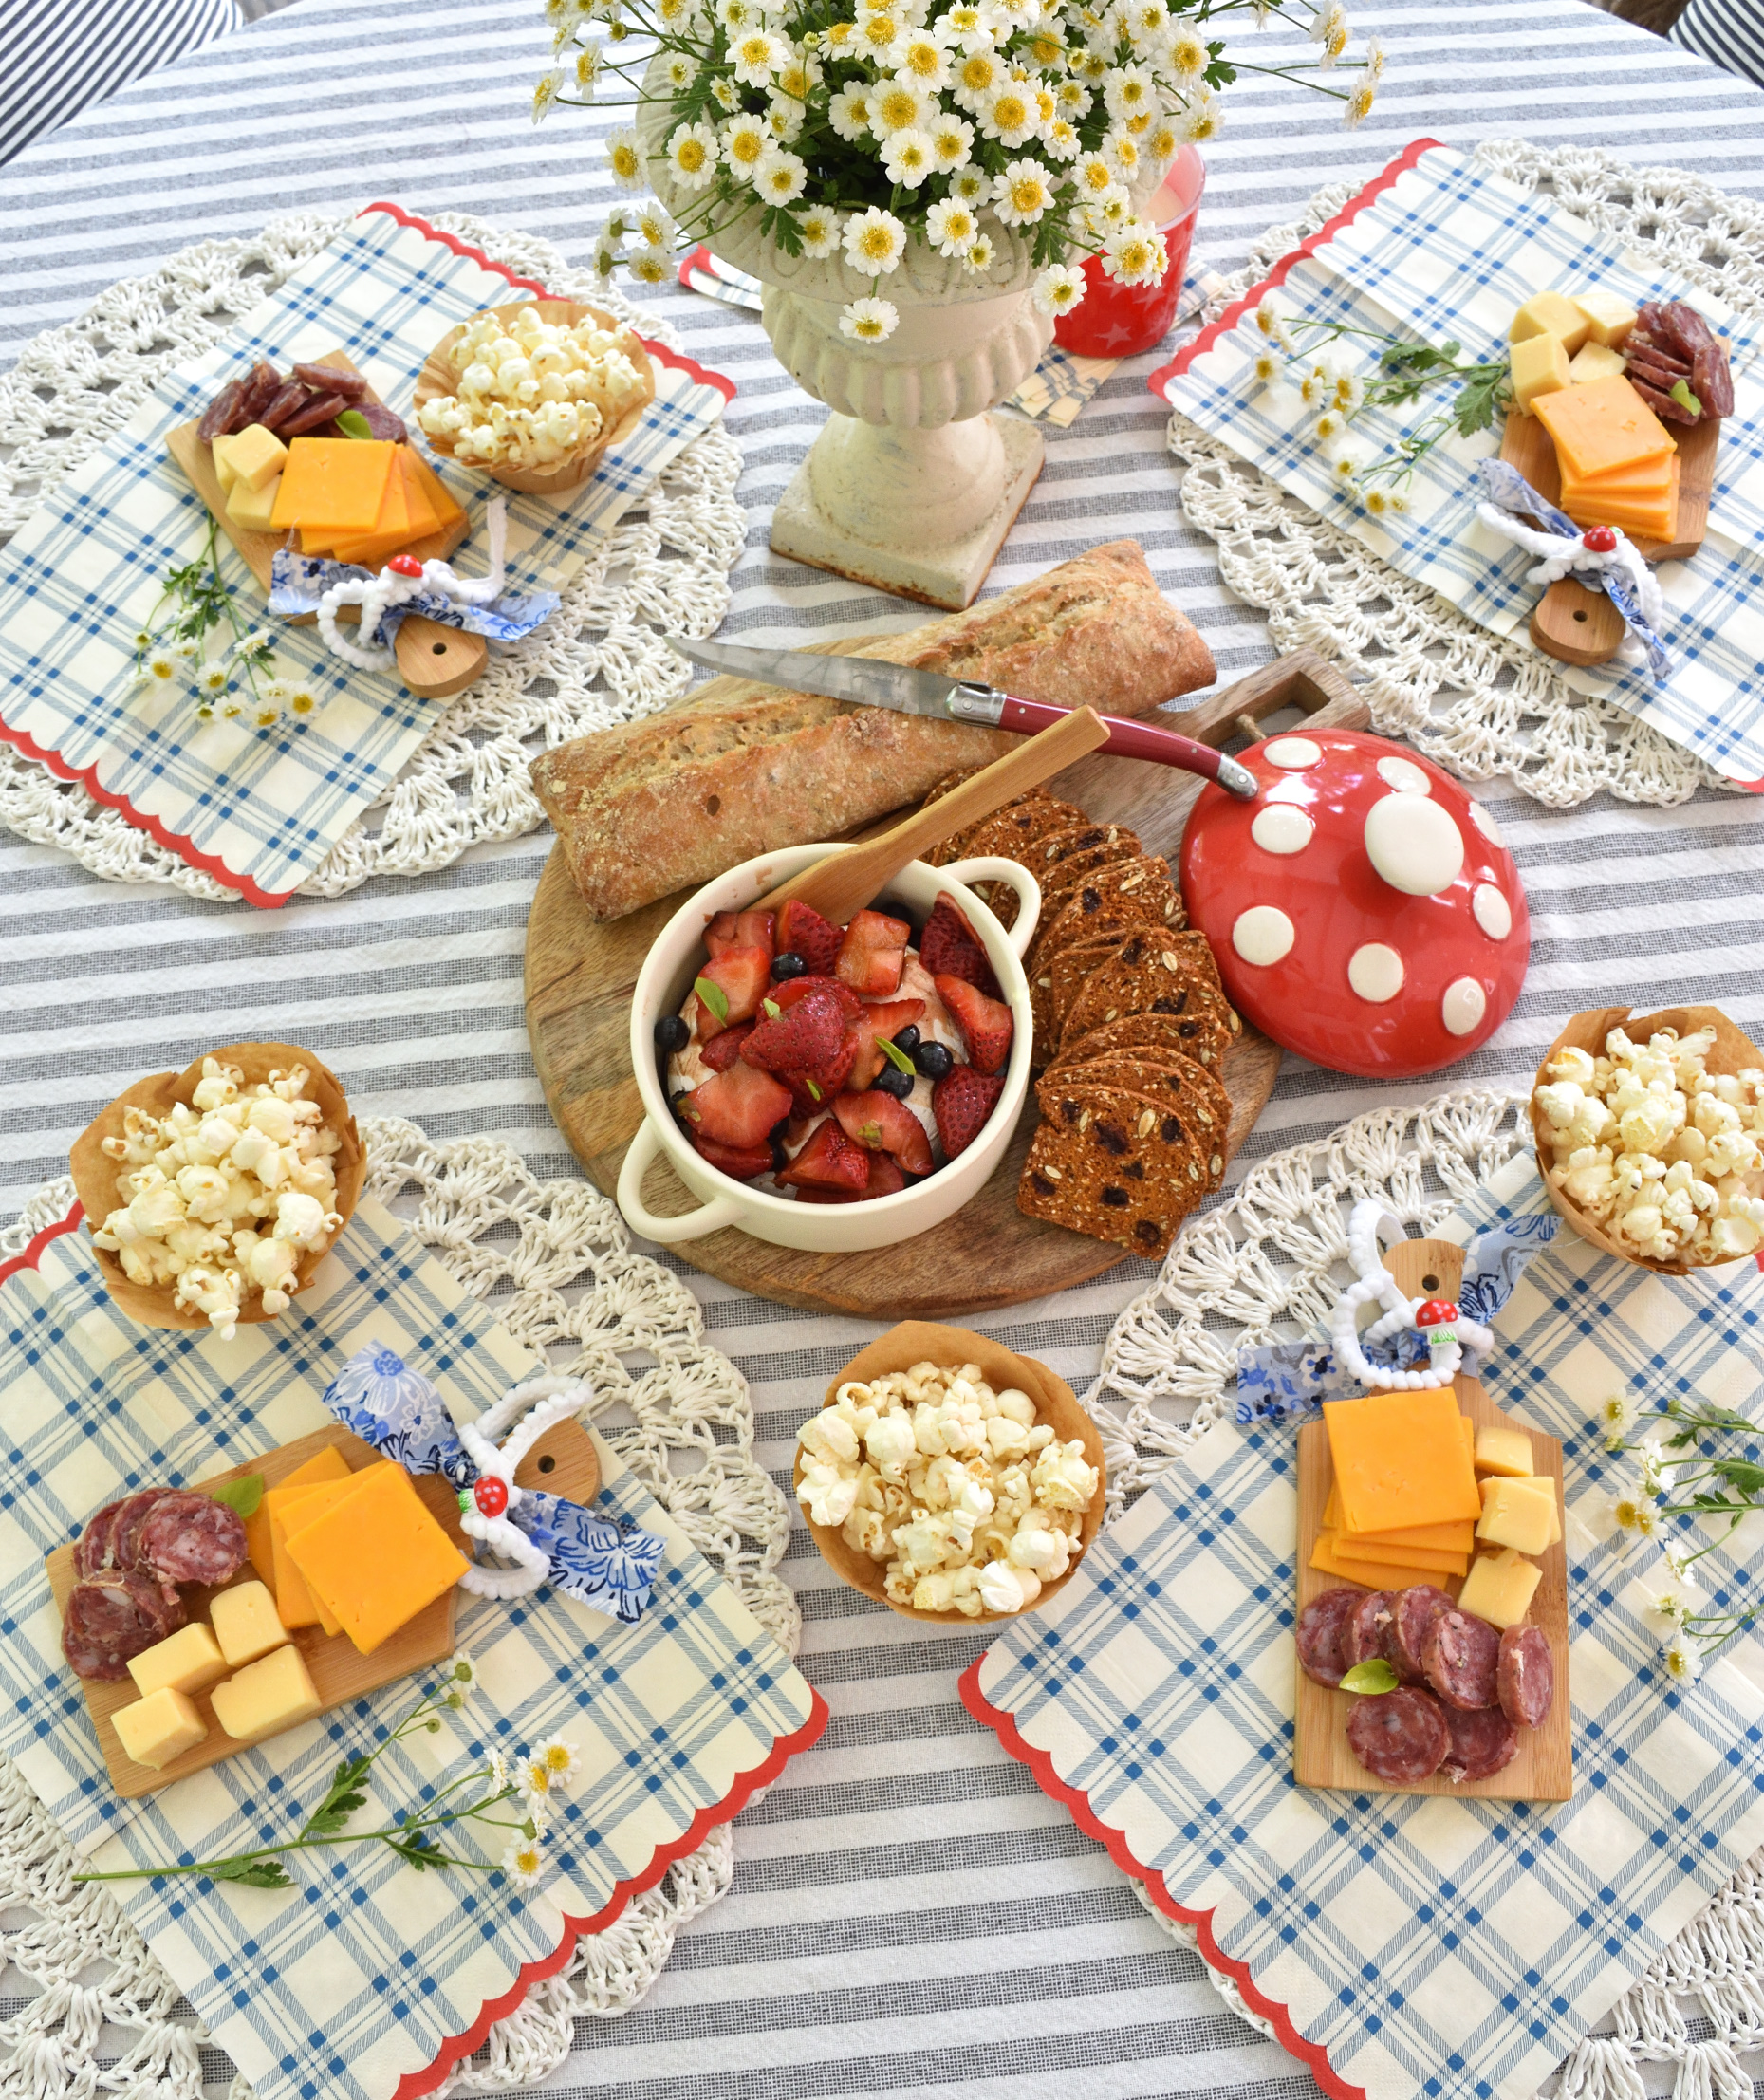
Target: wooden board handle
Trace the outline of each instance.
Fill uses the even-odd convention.
[[[1442,1240],[1421,1238],[1402,1240],[1384,1252],[1383,1264],[1406,1296],[1448,1299],[1456,1303],[1462,1278],[1466,1252],[1462,1248]]]

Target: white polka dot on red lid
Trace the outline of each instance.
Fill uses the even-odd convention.
[[[1477,886],[1473,896],[1473,910],[1478,925],[1489,938],[1498,940],[1506,938],[1512,930],[1513,917],[1510,901],[1496,884],[1485,883]]]
[[[1282,770],[1294,771],[1305,770],[1319,763],[1323,755],[1321,747],[1311,739],[1301,736],[1282,736],[1264,743],[1261,748],[1263,755],[1271,765]]]
[[[1347,972],[1350,987],[1359,998],[1372,1004],[1385,1003],[1397,996],[1404,983],[1405,970],[1402,956],[1387,944],[1371,941],[1357,948],[1348,961]]]
[[[1315,828],[1313,821],[1304,810],[1287,803],[1270,803],[1258,811],[1252,824],[1251,834],[1254,843],[1266,852],[1282,856],[1299,853],[1311,842]]]
[[[1464,977],[1457,980],[1447,988],[1441,1002],[1441,1020],[1448,1032],[1456,1036],[1467,1035],[1482,1022],[1487,1007],[1487,998],[1483,987],[1476,978]]]
[[[1465,856],[1463,838],[1448,810],[1429,797],[1400,792],[1388,794],[1373,805],[1365,821],[1364,843],[1375,872],[1394,888],[1412,896],[1433,896],[1447,888],[1460,873]]]
[[[1425,795],[1431,791],[1431,783],[1425,771],[1412,761],[1401,756],[1387,756],[1378,761],[1376,771],[1387,786],[1398,792]]]
[[[1233,925],[1232,943],[1236,953],[1245,962],[1259,966],[1270,966],[1282,960],[1291,950],[1296,938],[1294,925],[1286,913],[1275,906],[1258,905],[1248,908],[1238,915]]]
[[[1506,844],[1504,837],[1494,816],[1477,801],[1473,796],[1469,802],[1469,812],[1473,822],[1487,840],[1498,847],[1504,848]]]

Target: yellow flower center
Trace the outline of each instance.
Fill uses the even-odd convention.
[[[856,330],[861,339],[875,340],[880,339],[882,333],[882,322],[874,316],[863,316],[856,322]]]
[[[1000,97],[993,109],[993,122],[1000,131],[1027,128],[1029,121],[1029,108],[1023,98],[1016,94],[1005,94]]]
[[[694,174],[700,172],[705,165],[706,152],[702,141],[695,139],[688,139],[680,142],[676,154],[677,163],[683,172]]]
[[[1011,192],[1012,200],[1014,208],[1025,212],[1036,209],[1045,202],[1045,191],[1038,177],[1020,177],[1012,185]]]
[[[893,238],[888,228],[872,225],[865,228],[860,237],[859,247],[862,253],[866,259],[878,261],[885,259],[893,253]]]
[[[612,165],[616,174],[626,178],[635,177],[638,171],[638,156],[635,148],[627,143],[621,143],[612,150]]]
[[[729,143],[730,158],[743,166],[754,164],[764,151],[764,134],[757,130],[743,130],[733,135]]]
[[[748,65],[764,65],[771,54],[769,39],[762,34],[746,38],[738,48],[742,63]]]
[[[903,129],[911,124],[918,113],[918,99],[910,92],[897,87],[883,92],[877,104],[878,112],[884,126],[890,130]]]
[[[905,63],[901,69],[921,78],[929,79],[935,77],[939,67],[941,55],[937,46],[929,41],[919,41],[908,46]]]
[[[874,49],[881,50],[892,43],[897,32],[897,26],[891,16],[878,13],[868,16],[862,26],[859,33],[863,41]]]
[[[965,88],[972,93],[983,92],[993,84],[997,69],[994,62],[989,54],[975,53],[965,59],[959,76]]]

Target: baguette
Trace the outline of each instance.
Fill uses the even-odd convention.
[[[561,838],[578,888],[595,920],[615,919],[677,890],[700,884],[747,859],[790,845],[837,838],[916,800],[952,771],[987,764],[1018,746],[1018,736],[720,678],[698,697],[659,715],[569,742],[533,760],[533,787]],[[851,652],[999,687],[1050,704],[1137,716],[1215,679],[1215,664],[1203,639],[1158,589],[1137,542],[1111,542],[967,612]]]

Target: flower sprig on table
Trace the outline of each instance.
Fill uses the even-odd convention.
[[[1378,45],[1341,69],[1361,74],[1352,87],[1328,84],[1350,41],[1344,0],[546,0],[557,61],[536,86],[532,114],[593,102],[609,78],[624,83],[637,102],[665,105],[661,136],[669,187],[692,199],[678,225],[658,202],[616,212],[599,244],[595,267],[606,277],[622,262],[641,282],[661,283],[678,237],[707,239],[749,217],[789,256],[844,257],[872,287],[842,310],[842,331],[857,342],[886,341],[900,316],[882,289],[914,242],[983,278],[995,263],[998,228],[1015,228],[1031,249],[1036,304],[1049,315],[1068,311],[1084,298],[1083,254],[1098,253],[1105,274],[1127,285],[1160,280],[1168,261],[1161,237],[1138,213],[1184,141],[1204,141],[1220,130],[1219,92],[1246,71],[1297,81],[1341,102],[1350,126],[1369,113],[1385,63]],[[1240,10],[1303,29],[1320,49],[1305,67],[1230,62],[1205,27]],[[620,130],[608,141],[612,172],[622,190],[642,192],[649,177],[637,130]],[[620,54],[641,35],[642,73]],[[659,65],[662,96],[644,86],[649,66]]]
[[[421,1699],[371,1752],[353,1753],[338,1765],[325,1794],[296,1834],[289,1839],[216,1859],[75,1874],[75,1882],[195,1876],[274,1890],[295,1886],[283,1862],[290,1854],[345,1845],[381,1843],[418,1871],[450,1868],[483,1873],[499,1873],[519,1889],[534,1886],[545,1872],[544,1844],[555,1801],[576,1775],[580,1762],[574,1745],[555,1737],[512,1763],[493,1746],[482,1764],[445,1785],[419,1812],[396,1813],[392,1822],[379,1829],[353,1831],[346,1827],[367,1801],[366,1783],[376,1762],[388,1750],[415,1735],[440,1733],[445,1713],[461,1711],[478,1682],[475,1667],[468,1656],[454,1659],[440,1683]],[[439,1834],[468,1827],[510,1832],[497,1860],[467,1857],[446,1849]]]
[[[1724,1542],[1746,1515],[1764,1508],[1764,1465],[1752,1457],[1705,1448],[1713,1440],[1742,1437],[1755,1450],[1760,1426],[1742,1416],[1673,1399],[1647,1419],[1647,1434],[1630,1440],[1643,1414],[1634,1397],[1619,1392],[1603,1403],[1598,1419],[1608,1453],[1633,1455],[1639,1461],[1636,1477],[1621,1486],[1610,1499],[1609,1515],[1617,1535],[1626,1540],[1658,1541],[1669,1580],[1652,1600],[1648,1614],[1662,1642],[1662,1663],[1670,1678],[1684,1684],[1699,1678],[1706,1656],[1755,1622],[1759,1607],[1726,1612],[1699,1610],[1699,1583],[1693,1565]],[[1706,1521],[1725,1515],[1728,1521],[1723,1535],[1694,1551],[1660,1535],[1662,1518],[1690,1517]]]
[[[269,634],[242,619],[232,588],[221,578],[218,566],[219,524],[211,515],[202,554],[170,569],[149,618],[136,638],[135,671],[137,686],[153,691],[192,693],[198,719],[246,720],[258,729],[271,728],[288,714],[301,719],[316,711],[317,698],[306,685],[275,676],[274,643]],[[217,645],[209,638],[223,629]]]
[[[1490,427],[1510,398],[1511,373],[1506,351],[1492,360],[1460,362],[1463,345],[1454,339],[1438,345],[1346,324],[1287,316],[1271,297],[1263,297],[1253,311],[1253,375],[1263,387],[1293,387],[1312,418],[1311,435],[1323,450],[1337,488],[1375,517],[1408,511],[1410,482],[1422,458],[1451,433],[1468,437]],[[1402,434],[1383,457],[1365,458],[1353,443],[1354,423],[1369,407],[1400,408],[1420,400],[1435,388],[1456,382],[1457,396]],[[1346,370],[1328,355],[1326,347],[1352,343],[1377,348],[1370,375]]]

